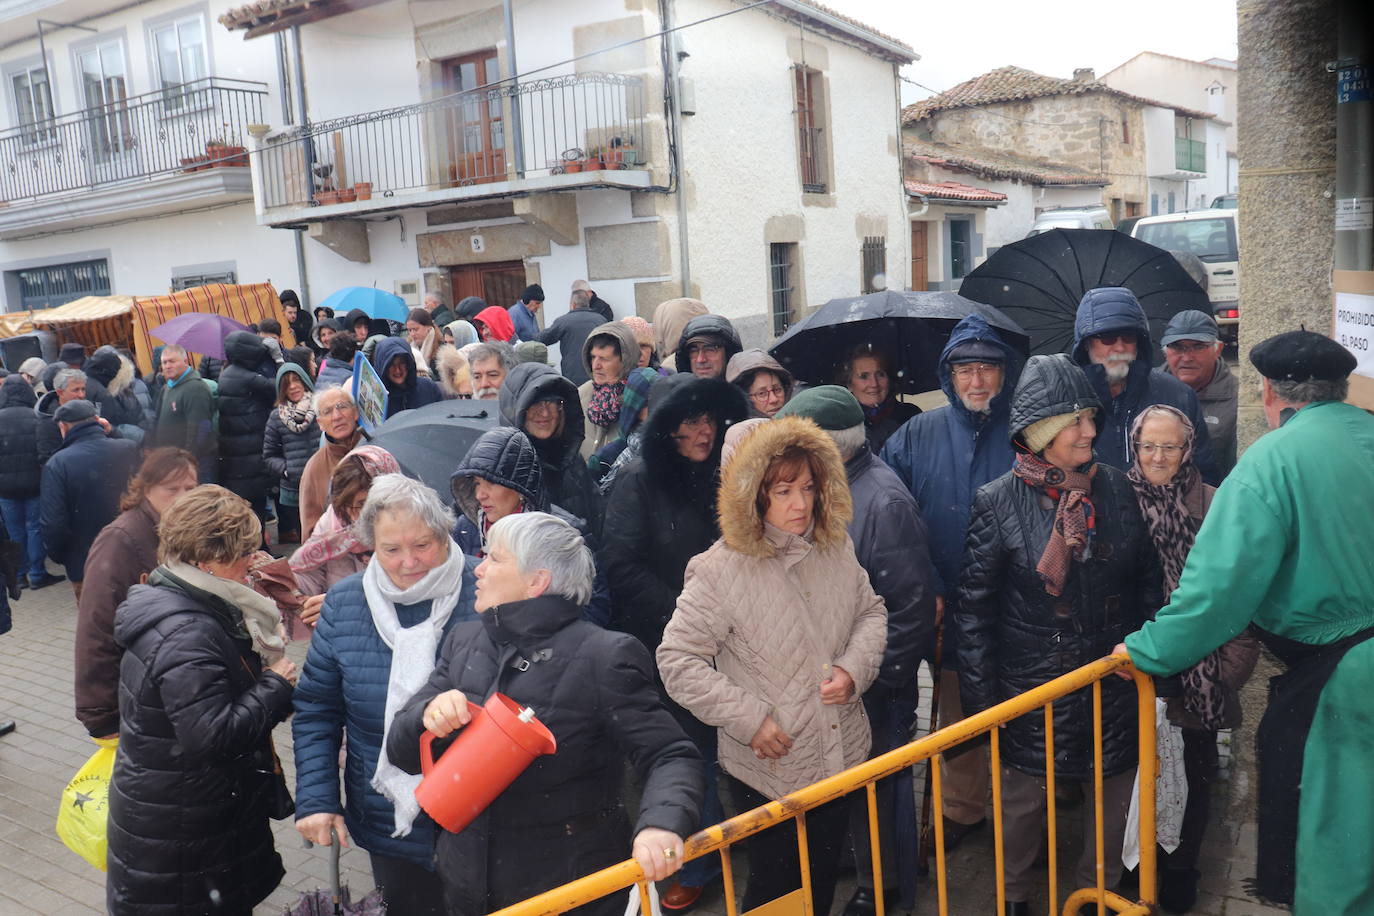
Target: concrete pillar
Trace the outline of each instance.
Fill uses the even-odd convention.
[[[1258,398],[1259,380],[1245,356],[1253,346],[1271,335],[1303,326],[1328,335],[1333,325],[1331,275],[1334,240],[1333,203],[1336,158],[1335,79],[1325,66],[1336,57],[1336,0],[1241,0],[1238,5],[1238,129],[1241,284],[1241,373],[1239,435],[1242,449],[1266,430]]]

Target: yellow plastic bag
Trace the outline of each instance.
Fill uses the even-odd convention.
[[[66,846],[101,871],[106,871],[107,839],[107,824],[109,791],[118,738],[93,739],[99,748],[77,772],[63,791],[56,823],[57,834]]]

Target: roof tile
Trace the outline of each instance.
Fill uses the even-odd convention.
[[[1046,186],[1104,186],[1110,182],[1105,176],[1082,172],[1060,165],[1033,162],[994,151],[961,147],[904,137],[903,150],[908,160],[936,166],[951,171],[966,173],[987,179],[1008,179]]]
[[[904,183],[906,191],[911,194],[938,200],[949,200],[979,202],[1001,202],[1007,200],[1007,194],[951,181],[939,182],[924,182],[907,179]]]

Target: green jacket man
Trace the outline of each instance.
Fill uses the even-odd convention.
[[[1368,557],[1374,534],[1374,416],[1343,402],[1356,358],[1329,338],[1304,330],[1272,337],[1254,348],[1249,358],[1264,378],[1264,410],[1272,430],[1248,449],[1216,495],[1168,606],[1121,646],[1141,671],[1162,677],[1186,669],[1249,626],[1288,669],[1271,683],[1270,702],[1258,729],[1259,812],[1256,891],[1271,902],[1292,904],[1297,916],[1374,913],[1374,795],[1367,786],[1374,755],[1369,700],[1374,691],[1374,569]]]
[[[185,448],[197,457],[200,483],[211,483],[217,480],[218,445],[214,419],[215,407],[214,396],[207,382],[189,365],[186,351],[181,346],[169,345],[162,349],[160,369],[167,384],[160,402],[155,438],[157,445]]]

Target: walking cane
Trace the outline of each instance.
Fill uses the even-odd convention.
[[[932,819],[933,783],[932,767],[939,764],[933,759],[928,759],[924,781],[919,848],[917,860],[917,873],[921,878],[929,874],[929,859],[934,852],[935,842]],[[931,667],[933,684],[931,698],[930,725],[929,731],[932,733],[937,730],[939,724],[938,713],[941,689],[941,677],[944,625],[942,618],[936,628],[936,640]]]

